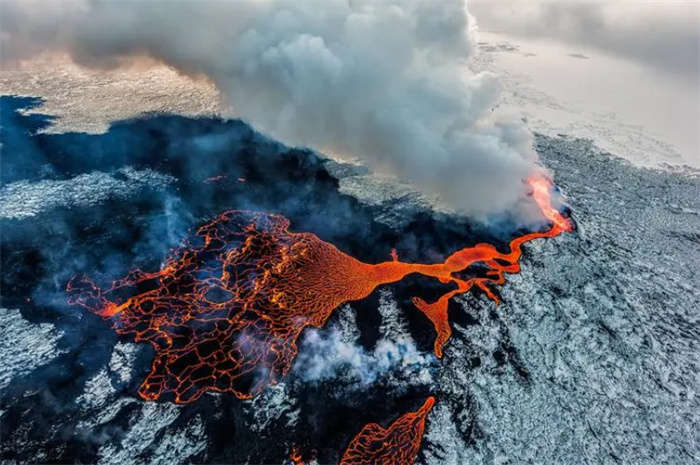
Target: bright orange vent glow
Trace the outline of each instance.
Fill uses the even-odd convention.
[[[290,459],[293,465],[306,465],[306,463],[303,458],[302,454],[297,446],[294,446],[290,454]]]
[[[304,327],[322,327],[334,309],[344,302],[358,300],[368,296],[378,285],[399,281],[412,272],[434,277],[445,283],[454,283],[456,287],[431,304],[414,297],[414,303],[433,323],[437,332],[434,349],[438,358],[451,334],[447,313],[448,300],[477,286],[498,303],[498,299],[488,285],[505,283],[504,273],[518,273],[522,244],[533,239],[554,236],[573,229],[572,224],[550,205],[550,181],[543,179],[531,179],[535,200],[553,225],[548,231],[527,234],[511,241],[509,251],[503,254],[490,244],[481,244],[455,252],[443,264],[403,264],[393,252],[393,260],[375,265],[360,262],[310,233],[293,233],[288,230],[289,220],[277,215],[237,211],[225,212],[201,228],[170,256],[161,271],[150,273],[135,270],[102,291],[87,277],[76,277],[68,285],[69,303],[79,305],[112,321],[115,331],[134,336],[136,341],[149,341],[157,352],[150,371],[138,392],[146,400],[158,399],[164,391],[173,393],[175,402],[186,403],[196,400],[207,390],[231,392],[240,398],[250,398],[289,372],[297,352],[296,342]],[[479,261],[490,268],[485,277],[463,279],[453,276]]]
[[[357,436],[352,440],[340,461],[340,465],[375,465],[379,464],[408,465],[414,463],[419,450],[424,431],[426,418],[436,400],[430,396],[418,411],[405,414],[398,419],[386,429],[375,423],[371,423],[365,426]]]

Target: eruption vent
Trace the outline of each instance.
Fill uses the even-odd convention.
[[[150,373],[139,389],[140,396],[148,400],[158,399],[165,391],[173,392],[176,403],[187,403],[195,400],[208,390],[233,393],[240,398],[250,398],[288,372],[298,351],[296,342],[303,328],[323,326],[334,309],[344,302],[362,299],[380,285],[398,281],[416,272],[457,286],[432,304],[415,297],[414,303],[436,327],[435,353],[439,357],[451,334],[447,312],[448,300],[477,286],[498,303],[498,299],[489,286],[506,282],[504,274],[518,272],[522,244],[535,238],[551,237],[572,229],[571,223],[549,205],[549,180],[531,180],[535,199],[554,225],[547,231],[527,234],[511,241],[509,252],[502,253],[490,244],[481,244],[455,252],[442,264],[414,264],[393,260],[375,265],[362,263],[311,233],[290,233],[288,220],[278,215],[237,211],[226,212],[202,227],[175,252],[160,271],[148,274],[137,269],[102,291],[88,277],[75,277],[68,285],[69,303],[80,305],[112,321],[117,333],[133,335],[136,341],[149,341],[157,351]],[[487,265],[490,269],[485,276],[463,280],[455,276],[477,262]]]
[[[409,465],[413,464],[418,453],[424,432],[426,416],[432,408],[436,399],[429,397],[421,408],[415,412],[406,413],[385,429],[374,423],[367,424],[356,437],[352,440],[340,461],[340,465],[373,465],[378,464]]]

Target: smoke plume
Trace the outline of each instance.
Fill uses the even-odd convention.
[[[94,67],[117,67],[134,58],[149,56],[189,75],[205,75],[214,82],[236,115],[289,144],[310,146],[325,151],[360,158],[378,172],[387,172],[409,180],[465,213],[480,214],[509,210],[528,189],[521,180],[537,169],[531,135],[520,122],[499,120],[491,111],[501,89],[495,75],[473,73],[466,66],[473,49],[473,22],[463,2],[410,1],[361,2],[350,0],[336,0],[305,2],[243,0],[207,2],[188,0],[170,2],[102,0],[27,2],[10,0],[2,3],[2,66],[50,52],[68,53],[78,64]]]

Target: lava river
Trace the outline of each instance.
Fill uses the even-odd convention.
[[[436,328],[435,353],[439,358],[451,334],[447,311],[449,299],[477,287],[497,303],[499,299],[490,287],[505,283],[505,274],[520,272],[521,245],[534,239],[552,237],[573,229],[573,223],[550,204],[551,183],[544,178],[530,179],[534,199],[551,225],[546,231],[529,233],[511,240],[507,252],[498,251],[493,245],[482,243],[455,252],[440,264],[402,263],[394,253],[392,261],[376,264],[362,263],[311,233],[289,232],[289,221],[282,216],[244,211],[226,211],[199,229],[172,253],[161,270],[153,272],[134,271],[103,289],[84,276],[75,277],[68,285],[69,303],[79,305],[110,320],[116,333],[132,335],[136,341],[147,341],[155,348],[156,354],[149,374],[140,386],[139,393],[144,399],[155,400],[168,391],[177,403],[191,403],[208,390],[232,393],[241,399],[250,398],[289,372],[297,352],[297,339],[306,327],[322,327],[338,305],[366,297],[380,285],[399,281],[409,274],[418,273],[451,284],[455,287],[431,304],[417,297],[412,300]],[[476,263],[488,266],[485,276],[461,279],[460,274]],[[349,450],[361,454],[364,448],[360,433]],[[428,414],[432,401],[419,411]]]

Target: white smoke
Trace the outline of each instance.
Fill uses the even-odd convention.
[[[409,377],[413,375],[416,379],[430,380],[428,368],[434,361],[432,356],[421,353],[412,341],[405,340],[397,341],[390,341],[384,338],[379,341],[373,351],[367,351],[356,343],[344,340],[342,333],[334,329],[328,332],[312,329],[305,333],[299,354],[295,363],[294,369],[305,381],[314,382],[342,378],[366,387],[387,376],[397,376]]]
[[[188,75],[207,75],[218,87],[237,115],[285,142],[358,157],[377,170],[408,179],[466,213],[479,214],[510,209],[528,190],[521,180],[536,170],[531,135],[520,122],[498,120],[491,111],[501,89],[497,78],[489,73],[473,74],[466,65],[473,50],[473,23],[464,3],[436,1],[374,1],[334,0],[293,2],[284,0],[178,1],[122,0],[3,1],[0,33],[3,66],[46,52],[68,52],[79,65],[114,68],[135,57],[152,57]]]
[[[310,329],[305,332],[293,370],[305,381],[315,383],[341,378],[351,381],[359,387],[365,387],[373,384],[379,380],[383,380],[385,384],[418,385],[427,385],[432,382],[431,369],[438,361],[432,354],[425,354],[419,351],[407,328],[405,318],[391,294],[383,289],[380,293],[380,304],[378,310],[381,315],[380,333],[381,337],[371,351],[364,348],[357,343],[359,336],[354,310],[347,305],[339,309],[339,322],[329,330]]]

